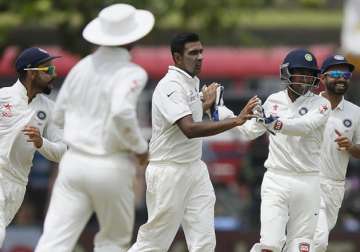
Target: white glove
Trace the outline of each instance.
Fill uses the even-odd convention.
[[[216,98],[214,103],[211,107],[209,112],[211,120],[213,121],[217,121],[221,120],[219,116],[219,113],[218,108],[224,104],[223,98],[224,88],[223,86],[218,86],[216,90]]]
[[[278,118],[271,115],[267,117],[262,106],[261,107],[262,103],[260,99],[258,99],[258,105],[253,109],[253,113],[256,117],[256,122],[261,124],[267,131],[273,135],[275,135],[275,133],[280,131],[282,127],[282,123]]]
[[[235,116],[233,112],[234,111],[232,111],[225,106],[219,106],[217,107],[218,111],[218,117],[219,121],[229,118],[234,118]]]
[[[262,122],[265,117],[266,117],[264,111],[264,109],[262,107],[262,102],[260,98],[258,98],[258,102],[257,106],[254,107],[252,111],[253,113],[256,117],[256,121],[258,122]]]

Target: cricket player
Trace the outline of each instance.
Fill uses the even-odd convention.
[[[147,75],[144,69],[131,62],[130,50],[136,41],[148,34],[154,26],[154,16],[150,11],[136,9],[128,4],[114,4],[103,9],[96,18],[87,25],[83,31],[83,36],[88,42],[100,46],[95,52],[81,60],[69,73],[59,93],[55,107],[54,120],[59,125],[64,125],[64,140],[69,147],[60,164],[59,173],[55,183],[44,225],[43,233],[35,250],[37,252],[59,251],[64,252],[72,251],[83,229],[91,215],[95,212],[100,228],[94,239],[94,252],[123,252],[127,250],[132,236],[135,211],[133,184],[136,166],[133,157],[137,157],[141,164],[146,164],[148,157],[148,144],[141,133],[136,114],[137,100],[147,81]]]
[[[168,72],[158,84],[153,94],[152,101],[152,137],[150,143],[150,162],[146,170],[146,182],[147,186],[146,199],[148,214],[148,220],[139,230],[136,242],[128,252],[164,252],[168,250],[181,224],[184,231],[189,252],[211,252],[215,251],[214,212],[215,196],[206,165],[201,161],[202,145],[201,137],[217,134],[242,124],[248,119],[252,117],[252,110],[258,103],[258,97],[252,98],[237,117],[216,122],[208,121],[202,121],[203,112],[209,109],[215,99],[211,99],[210,103],[202,102],[199,95],[199,80],[196,76],[200,73],[203,57],[203,47],[198,35],[194,33],[181,33],[174,37],[171,43],[171,51],[175,66],[169,66]],[[214,83],[207,88],[215,91],[218,85]]]
[[[44,95],[50,93],[54,79],[56,78],[55,67],[51,62],[58,56],[52,56],[43,49],[34,47],[24,50],[18,57],[15,64],[18,77],[17,82],[10,87],[5,87],[0,89],[0,247],[2,246],[5,236],[5,228],[11,221],[22,204],[28,181],[28,177],[35,151],[37,151],[50,160],[58,163],[66,149],[66,145],[61,141],[62,137],[62,130],[53,124],[51,120],[54,103]]]
[[[250,140],[255,138],[266,132],[270,132],[269,139],[269,155],[264,165],[267,169],[263,179],[261,190],[261,236],[260,243],[255,243],[250,252],[305,252],[314,251],[312,242],[317,221],[320,201],[319,174],[319,159],[325,124],[329,116],[330,104],[328,100],[311,92],[319,83],[317,62],[314,56],[310,51],[303,49],[296,49],[287,54],[280,68],[280,76],[287,86],[285,90],[270,95],[260,109],[260,118],[251,120],[237,128],[243,138]],[[226,117],[231,116],[231,112],[226,107],[218,109],[222,113],[227,113]],[[259,107],[254,110],[259,114]],[[282,250],[285,241],[287,246]]]
[[[360,108],[352,103],[344,99],[344,95],[348,89],[354,66],[347,61],[342,55],[330,55],[324,62],[321,68],[321,81],[325,84],[326,90],[320,94],[331,102],[331,112],[324,133],[324,141],[322,147],[320,158],[320,182],[321,202],[319,216],[314,240],[315,242],[316,252],[325,252],[328,245],[329,233],[334,227],[336,223],[339,210],[344,196],[346,172],[350,157],[360,158]]]

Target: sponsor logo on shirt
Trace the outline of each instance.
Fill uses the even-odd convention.
[[[343,125],[348,128],[350,128],[352,125],[352,121],[349,119],[344,119],[343,121]]]
[[[310,244],[308,243],[300,243],[299,246],[299,252],[309,252],[310,250]]]
[[[303,108],[300,108],[298,112],[301,116],[306,114],[308,111],[309,110],[305,107],[301,107]]]
[[[13,105],[12,105],[9,103],[2,105],[0,109],[1,113],[1,116],[6,117],[11,117],[12,115],[12,111]]]
[[[283,123],[279,120],[277,120],[274,125],[274,130],[278,131],[282,129],[283,125]]]
[[[327,105],[321,105],[320,108],[320,110],[319,110],[321,114],[325,113],[328,109]]]
[[[168,94],[166,95],[169,97],[176,91],[173,91]]]

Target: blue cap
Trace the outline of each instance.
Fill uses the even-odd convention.
[[[18,72],[24,69],[25,68],[31,68],[36,67],[43,63],[51,60],[55,58],[59,58],[61,56],[51,56],[46,50],[39,48],[35,47],[31,47],[26,49],[22,52],[21,53],[16,60],[15,65],[16,71]]]
[[[355,68],[355,66],[347,61],[347,60],[344,56],[340,55],[332,55],[328,57],[324,60],[324,61],[321,68],[321,73],[323,73],[327,71],[331,66],[341,65],[345,65],[349,67],[349,71],[352,72]]]
[[[317,73],[321,72],[318,68],[316,59],[314,55],[309,51],[305,49],[297,49],[290,51],[286,56],[283,62],[284,65],[285,63],[290,70],[298,68],[304,69],[308,69],[312,70]]]

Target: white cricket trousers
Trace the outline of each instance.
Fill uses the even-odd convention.
[[[146,198],[148,213],[148,221],[140,227],[136,242],[128,252],[164,252],[168,250],[178,230],[180,225],[182,225],[189,251],[192,252],[214,252],[216,243],[214,227],[214,214],[215,196],[213,187],[210,180],[207,168],[204,162],[199,160],[194,162],[181,164],[170,162],[150,162],[146,170],[146,181],[147,185]]]
[[[94,248],[94,252],[123,252],[129,247],[133,231],[135,204],[134,200],[133,181],[135,173],[135,168],[133,163],[127,156],[123,155],[112,156],[107,158],[94,157],[78,153],[72,150],[68,150],[64,155],[59,166],[59,173],[54,186],[47,214],[44,225],[43,233],[35,250],[37,252],[71,252],[73,249],[83,229],[94,211],[99,223],[100,231],[95,235]]]
[[[265,248],[275,251],[281,251],[286,240],[286,251],[291,252],[295,251],[298,252],[298,248],[303,245],[310,248],[314,235],[318,217],[320,202],[319,176],[317,173],[305,174],[291,174],[280,172],[276,172],[268,170],[264,176],[261,189],[261,234],[260,244]]]
[[[13,177],[1,168],[0,167],[0,248],[1,248],[5,239],[5,233],[6,228],[10,223],[16,214],[20,207],[23,201],[26,190],[26,184],[21,183],[12,178]]]
[[[320,179],[321,199],[321,203],[320,207],[319,218],[314,238],[315,247],[317,252],[325,252],[327,249],[330,231],[335,227],[339,211],[343,200],[345,188],[345,181],[335,181],[330,179],[322,178]]]

